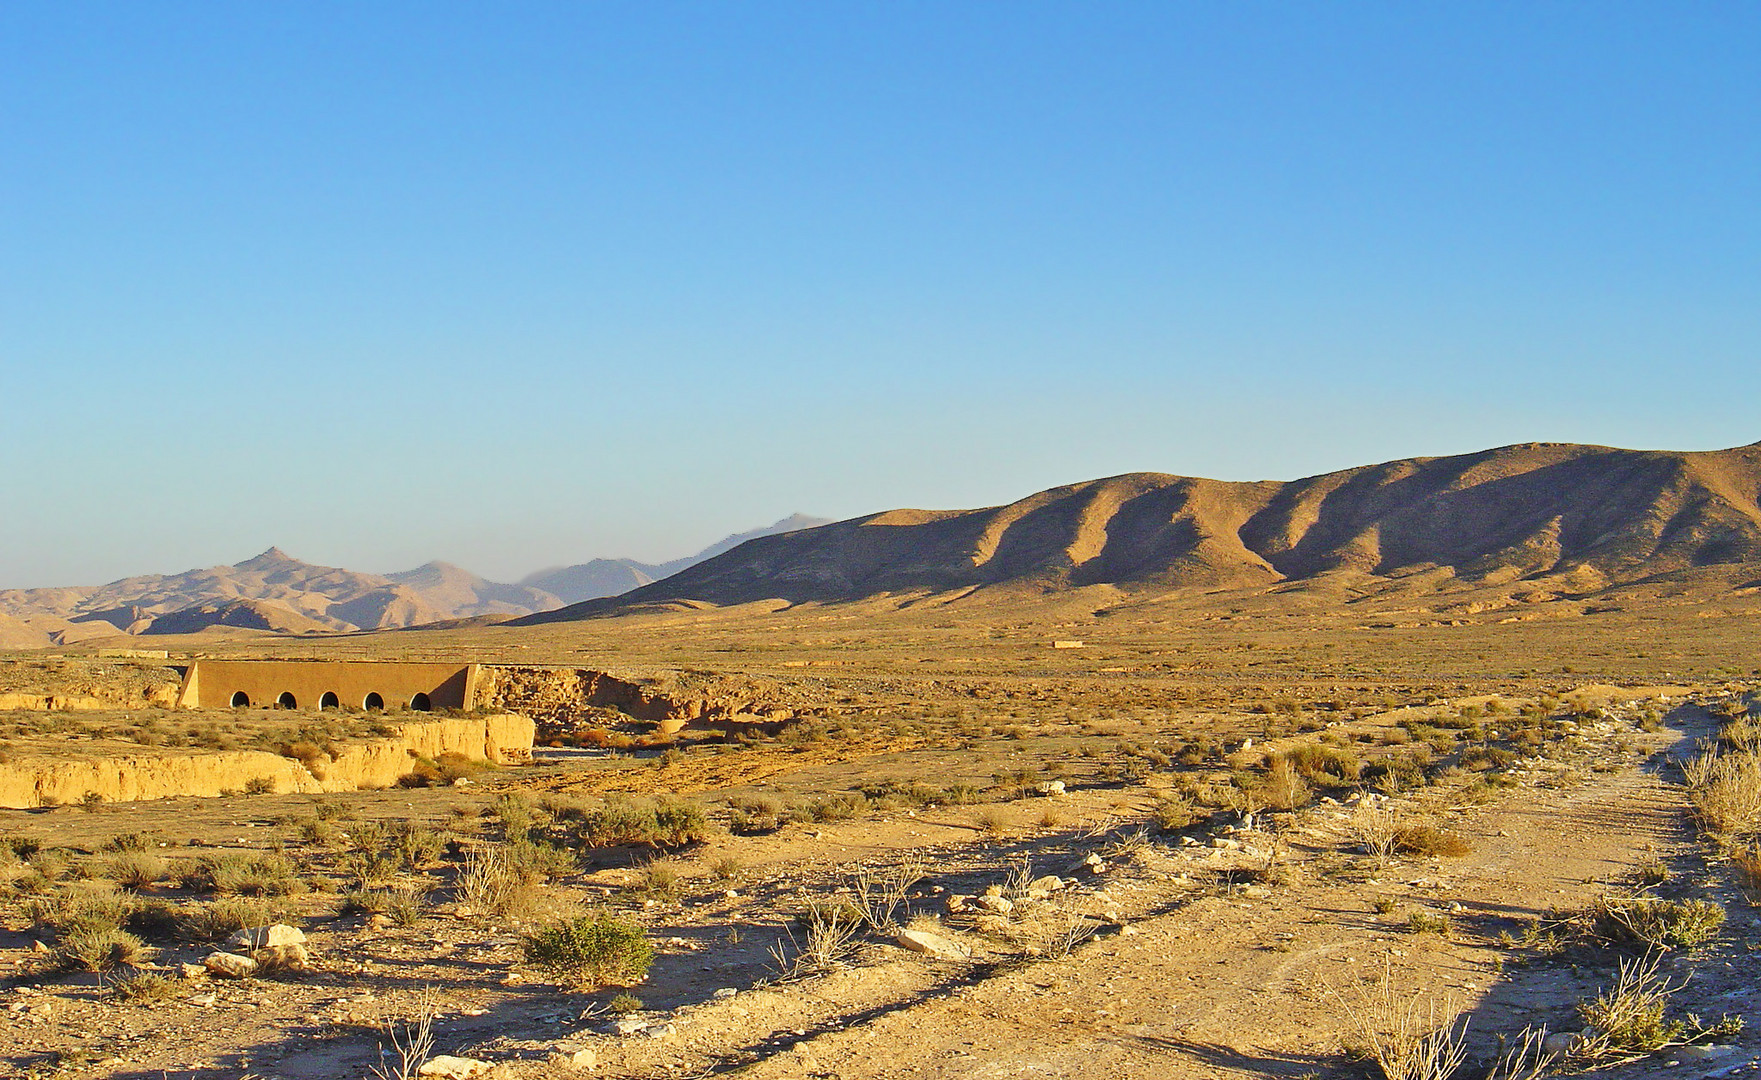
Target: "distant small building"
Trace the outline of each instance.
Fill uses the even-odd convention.
[[[185,674],[176,704],[183,708],[206,708],[272,706],[296,708],[381,710],[403,708],[424,711],[438,708],[475,709],[481,668],[477,664],[359,661],[271,660],[202,660],[193,662]]]

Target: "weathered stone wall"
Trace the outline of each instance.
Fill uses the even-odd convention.
[[[135,801],[176,796],[216,796],[225,791],[239,791],[255,780],[268,780],[277,792],[313,793],[390,787],[413,772],[418,756],[432,759],[447,752],[497,764],[519,764],[530,760],[534,726],[528,718],[508,713],[461,719],[441,719],[404,724],[398,736],[340,746],[335,760],[319,759],[310,771],[298,761],[263,751],[231,751],[183,754],[144,752],[83,759],[19,758],[0,766],[0,807],[27,808],[80,801],[94,793],[108,801]]]
[[[291,694],[298,708],[318,708],[325,694],[335,694],[339,705],[362,708],[369,695],[377,695],[382,707],[408,706],[419,693],[427,698],[430,707],[469,709],[478,704],[472,699],[477,666],[453,663],[287,660],[200,660],[189,666],[177,702],[184,707],[224,708],[232,704],[233,694],[242,692],[253,706],[273,705],[283,693]]]

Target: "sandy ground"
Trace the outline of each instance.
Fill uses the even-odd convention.
[[[1672,870],[1668,895],[1713,897],[1726,905],[1731,921],[1716,944],[1664,957],[1666,971],[1691,980],[1677,998],[1703,1015],[1743,1014],[1752,1031],[1721,1045],[1653,1056],[1618,1068],[1681,1077],[1730,1076],[1756,1063],[1753,949],[1761,944],[1747,899],[1703,858],[1667,757],[1710,728],[1704,713],[1680,708],[1664,732],[1598,732],[1568,781],[1542,763],[1506,794],[1480,804],[1438,787],[1397,802],[1403,815],[1438,820],[1472,838],[1468,856],[1375,860],[1350,850],[1346,806],[1323,803],[1269,831],[1201,831],[1122,843],[1148,805],[1141,786],[1078,785],[1067,795],[1003,805],[1000,835],[975,827],[973,807],[894,811],[752,837],[723,836],[681,861],[690,880],[679,900],[632,901],[633,859],[612,857],[547,889],[556,905],[615,901],[643,921],[661,950],[627,1034],[610,1033],[609,989],[582,995],[549,985],[520,962],[520,923],[461,912],[444,897],[411,927],[378,929],[356,914],[309,924],[317,971],[236,982],[202,978],[150,1008],[114,1003],[96,976],[10,977],[0,995],[0,1075],[147,1078],[364,1076],[377,1061],[385,1024],[412,1016],[425,986],[438,993],[437,1050],[493,1061],[502,1076],[575,1075],[560,1059],[588,1050],[598,1077],[660,1078],[733,1073],[750,1078],[1362,1076],[1366,1067],[1341,1051],[1354,1037],[1345,1008],[1370,978],[1389,977],[1400,993],[1470,1014],[1473,1053],[1489,1056],[1496,1034],[1539,1023],[1574,1030],[1576,1003],[1608,982],[1613,956],[1569,953],[1554,958],[1505,942],[1551,910],[1579,910],[1659,859]],[[870,933],[844,966],[828,973],[781,979],[772,955],[808,897],[837,895],[855,870],[909,862],[923,866],[910,908],[972,951],[967,959],[930,959]],[[1005,883],[1022,863],[1067,881],[1029,916],[992,920],[949,910],[948,898]],[[175,801],[90,813],[55,811],[69,832],[166,827],[195,819]],[[1034,957],[1021,944],[1074,913],[1099,932],[1064,958]],[[209,804],[202,826],[214,843],[261,848],[272,828]],[[362,794],[382,811],[442,817],[449,792]],[[0,934],[0,973],[30,971],[34,936],[18,922]],[[1413,933],[1408,924],[1415,910],[1447,917],[1448,933]],[[723,854],[744,864],[731,881],[710,882],[703,868]],[[799,771],[844,767],[835,752],[796,760]],[[682,777],[687,784],[755,782],[756,774]],[[160,956],[170,971],[203,949]],[[1062,825],[1034,824],[1050,808]]]

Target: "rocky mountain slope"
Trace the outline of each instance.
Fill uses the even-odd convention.
[[[553,594],[566,603],[617,595],[661,579],[728,551],[750,539],[796,531],[831,523],[829,519],[817,518],[797,513],[768,526],[727,537],[693,555],[663,563],[651,564],[627,558],[594,559],[586,563],[546,569],[522,579],[521,584]]]
[[[777,599],[798,603],[952,594],[974,601],[1103,585],[1145,590],[1386,587],[1437,589],[1498,586],[1539,595],[1589,594],[1608,587],[1709,567],[1739,568],[1761,562],[1761,444],[1713,452],[1638,451],[1572,444],[1523,444],[1466,455],[1393,461],[1287,482],[1227,482],[1141,472],[1054,488],[1001,507],[961,511],[897,510],[747,542],[727,553],[621,596],[526,617],[522,623],[561,621],[641,604],[696,602],[723,605]]]

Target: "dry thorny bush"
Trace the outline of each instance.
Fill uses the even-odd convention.
[[[1396,988],[1389,963],[1385,957],[1383,971],[1374,979],[1353,984],[1345,993],[1328,986],[1329,993],[1344,1012],[1357,1040],[1348,1050],[1375,1063],[1384,1080],[1444,1080],[1460,1066],[1466,1055],[1467,1020],[1459,1019],[1451,1001],[1440,1002],[1428,995],[1410,993]]]

